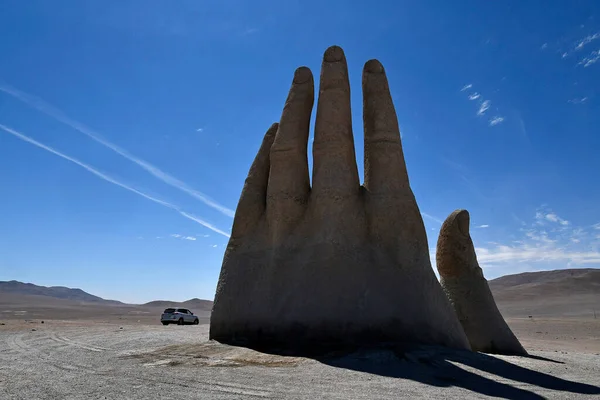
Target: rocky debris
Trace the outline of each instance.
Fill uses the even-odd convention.
[[[526,355],[527,353],[504,320],[497,307],[490,289],[477,260],[473,243],[469,232],[470,216],[466,210],[456,210],[443,222],[437,244],[436,262],[442,285],[452,303],[473,350],[490,353],[517,355]]]

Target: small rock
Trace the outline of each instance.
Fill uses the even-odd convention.
[[[30,330],[32,331],[36,331],[36,329],[34,328],[32,329]]]
[[[118,328],[121,330],[123,330],[123,327]]]
[[[44,324],[44,321],[42,319],[41,324]]]
[[[5,325],[5,323],[0,323],[0,325]]]

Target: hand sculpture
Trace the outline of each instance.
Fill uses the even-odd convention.
[[[211,318],[210,337],[222,342],[252,346],[281,346],[295,348],[318,345],[361,345],[388,342],[404,342],[442,345],[469,350],[469,343],[454,311],[435,276],[430,263],[426,233],[420,212],[409,184],[396,115],[383,66],[376,60],[367,61],[363,73],[364,154],[364,186],[360,185],[356,163],[351,120],[350,91],[346,59],[341,48],[333,46],[325,52],[322,64],[313,148],[313,178],[310,186],[307,153],[310,120],[314,99],[314,86],[311,71],[305,67],[297,68],[279,124],[274,124],[267,132],[246,180],[236,212],[230,240],[224,258]]]
[[[473,350],[489,353],[495,353],[515,355],[526,355],[527,353],[504,320],[497,307],[490,289],[477,260],[473,243],[469,234],[470,217],[466,210],[455,210],[443,223],[437,243],[436,262],[442,285],[453,305]]]

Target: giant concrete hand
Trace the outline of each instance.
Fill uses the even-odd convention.
[[[334,46],[325,52],[322,64],[313,148],[313,178],[310,186],[307,153],[310,120],[314,99],[314,86],[311,71],[305,67],[297,69],[279,122],[268,130],[246,180],[236,212],[231,237],[224,258],[211,318],[210,337],[222,342],[244,344],[250,346],[284,346],[294,348],[317,345],[368,344],[386,342],[404,342],[436,344],[465,349],[470,348],[460,323],[431,268],[425,228],[408,179],[396,116],[383,66],[376,60],[367,61],[363,73],[365,171],[364,186],[360,185],[356,163],[351,120],[350,91],[346,59],[341,48]]]

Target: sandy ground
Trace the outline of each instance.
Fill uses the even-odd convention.
[[[249,398],[302,399],[487,398],[600,398],[600,320],[531,319],[510,319],[509,323],[533,357],[529,358],[487,355],[432,348],[422,348],[401,352],[391,349],[356,352],[349,355],[331,355],[315,359],[272,355],[208,341],[208,325],[164,327],[148,316],[138,320],[99,319],[82,321],[36,320],[9,319],[0,321],[0,362],[0,399],[244,399]]]

